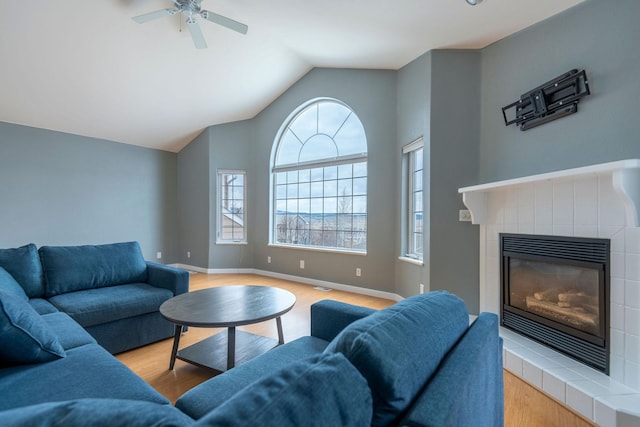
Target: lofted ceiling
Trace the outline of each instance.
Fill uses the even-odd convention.
[[[243,35],[204,20],[199,23],[209,48],[196,50],[180,14],[141,24],[134,22],[131,17],[173,6],[172,0],[31,0],[4,2],[0,16],[0,121],[13,123],[177,152],[209,125],[252,118],[313,67],[398,69],[429,50],[441,48],[480,48],[575,5],[584,0],[485,0],[475,8],[459,0],[202,0],[202,8],[248,24],[248,33]]]

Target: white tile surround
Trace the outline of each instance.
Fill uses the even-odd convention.
[[[638,222],[638,212],[640,208],[640,160],[632,159],[463,188],[459,190],[475,224],[480,224],[480,310],[499,314],[500,276],[499,232],[605,238],[611,239],[610,312],[610,377],[510,331],[501,327],[501,335],[504,340],[504,365],[506,369],[598,424],[606,427],[640,426],[640,228]]]

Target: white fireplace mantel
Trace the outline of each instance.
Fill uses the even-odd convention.
[[[567,178],[577,178],[590,175],[611,175],[614,189],[624,202],[628,226],[636,227],[640,226],[640,158],[624,160],[565,170],[541,174],[461,188],[457,191],[463,195],[463,202],[470,211],[473,224],[486,224],[488,209],[488,193],[502,190],[512,187],[552,180]]]

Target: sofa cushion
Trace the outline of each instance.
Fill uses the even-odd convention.
[[[87,344],[66,351],[67,357],[46,363],[16,366],[0,369],[0,410],[4,410],[42,403],[87,398],[109,398],[139,400],[166,404],[170,402],[98,344]]]
[[[183,394],[176,402],[176,407],[195,419],[199,419],[224,403],[250,384],[274,372],[288,367],[298,361],[321,354],[329,342],[310,336],[305,336],[275,348],[260,356],[235,367],[231,370],[216,376],[202,383]]]
[[[93,246],[89,245],[81,246],[44,246],[39,250],[46,280],[46,295],[49,297],[70,292],[138,282],[147,282],[147,267],[137,242],[119,243]]]
[[[408,298],[392,306],[372,314],[349,325],[330,343],[325,352],[342,352],[367,380],[373,394],[374,410],[372,425],[379,426],[394,424],[436,370],[442,359],[455,344],[468,327],[469,320],[465,304],[461,299],[445,291],[437,291]]]
[[[29,301],[29,298],[26,294],[23,289],[10,273],[7,272],[4,268],[0,267],[0,290],[9,293],[13,294],[19,298],[25,301]]]
[[[34,309],[37,313],[42,315],[45,314],[58,312],[59,310],[48,301],[42,298],[29,298],[29,303]]]
[[[179,427],[192,425],[194,421],[171,406],[148,402],[113,399],[79,399],[69,401],[46,403],[0,412],[0,425],[7,427],[16,426],[52,427],[56,426],[75,427],[82,427],[90,425],[94,427],[146,427],[150,426],[161,427]]]
[[[96,340],[81,326],[65,313],[59,312],[47,314],[41,316],[45,322],[57,336],[60,343],[65,351],[73,348],[92,343],[96,343]]]
[[[29,244],[18,248],[4,249],[0,249],[0,266],[6,269],[21,286],[30,298],[40,297],[44,295],[44,281],[43,272],[37,248],[34,244]]]
[[[28,303],[12,294],[0,290],[0,366],[9,366],[18,364],[37,363],[49,361],[65,357],[65,352],[55,334]]]
[[[372,407],[371,393],[365,380],[342,354],[325,354],[294,363],[289,366],[274,372],[248,386],[235,396],[197,422],[196,426],[259,426],[263,427],[312,426],[369,426],[371,421]]]
[[[173,293],[166,289],[158,288],[142,283],[131,284],[84,290],[55,296],[48,299],[54,306],[68,314],[76,321],[85,328],[90,326],[157,311],[163,302],[173,297]]]

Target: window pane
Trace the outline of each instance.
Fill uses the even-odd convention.
[[[298,162],[298,158],[299,152],[302,147],[302,144],[290,130],[286,130],[279,144],[276,162],[276,165],[294,164]]]
[[[322,182],[312,182],[310,186],[311,192],[311,197],[323,197],[324,191],[324,183]]]
[[[336,134],[347,118],[352,113],[348,108],[341,104],[333,102],[321,102],[319,105],[319,115],[318,132],[325,134],[333,138]]]
[[[298,196],[298,185],[296,184],[288,184],[287,187],[287,198],[297,198]]]
[[[339,148],[339,155],[342,156],[363,153],[367,153],[366,140],[363,126],[357,117],[352,114],[345,123],[334,138]]]
[[[318,115],[317,103],[309,107],[296,117],[289,127],[302,143],[303,143],[317,133],[317,113]]]
[[[367,163],[361,162],[353,164],[353,176],[356,177],[363,177],[367,176]]]
[[[337,178],[337,166],[331,166],[329,167],[325,167],[324,170],[324,180],[338,179]]]
[[[333,197],[329,198],[324,198],[324,207],[325,221],[327,218],[327,214],[336,214],[337,212],[337,198]]]
[[[338,178],[342,179],[351,178],[353,175],[353,165],[351,164],[344,164],[338,166]]]
[[[313,182],[318,181],[322,181],[324,178],[324,173],[323,168],[317,168],[311,170],[311,181]]]
[[[298,172],[299,176],[298,180],[300,181],[298,182],[309,182],[310,180],[310,173],[311,171],[307,169],[303,170],[299,170]]]
[[[331,158],[334,158],[338,156],[336,145],[332,139],[325,135],[315,135],[305,143],[300,151],[299,162],[306,162]]]
[[[353,194],[356,195],[367,195],[366,178],[355,178],[353,181]]]
[[[332,197],[337,196],[337,181],[335,180],[331,180],[329,181],[325,181],[324,184],[324,197]]]
[[[302,198],[306,198],[310,197],[311,186],[310,183],[306,182],[301,184],[300,184],[298,188],[298,196]]]

